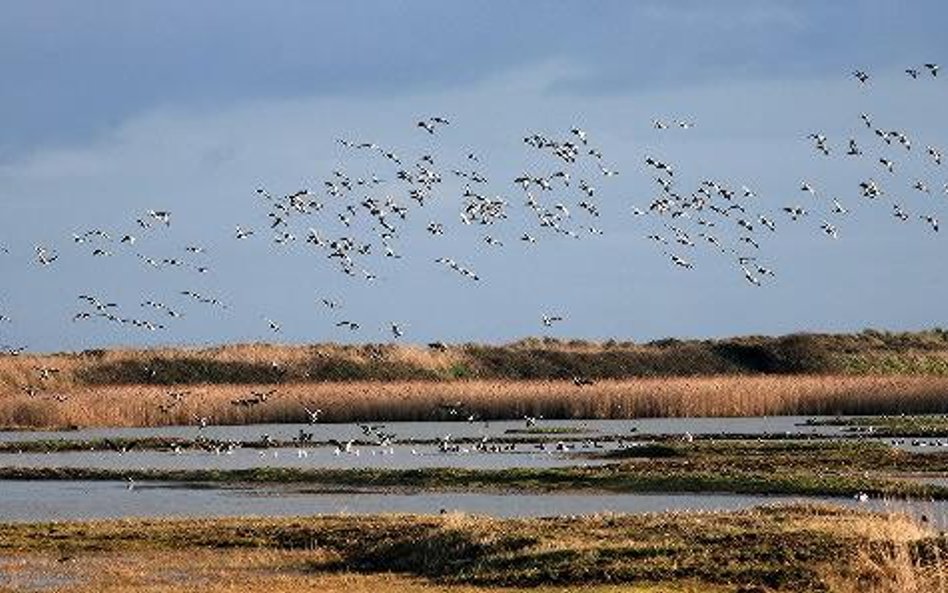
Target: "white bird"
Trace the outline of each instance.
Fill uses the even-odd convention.
[[[316,424],[323,412],[322,408],[317,408],[312,410],[305,406],[304,405],[304,409],[309,418],[309,424]]]
[[[932,227],[933,231],[938,232],[939,228],[939,224],[937,219],[932,215],[921,215],[920,218],[926,222]]]
[[[745,278],[748,282],[752,284],[757,286],[761,286],[760,279],[753,275],[753,274],[745,265],[741,265]]]
[[[838,238],[837,228],[833,225],[827,221],[823,221],[821,225],[821,229],[825,232],[824,233],[834,239]]]
[[[932,146],[928,146],[927,151],[929,155],[933,160],[936,164],[940,165],[942,161],[942,155],[940,151],[936,148]]]
[[[557,315],[553,315],[543,314],[541,320],[543,325],[547,327],[551,327],[555,322],[562,321],[564,317]]]
[[[670,257],[673,262],[676,266],[688,269],[692,269],[694,264],[676,255],[672,254],[671,253]]]

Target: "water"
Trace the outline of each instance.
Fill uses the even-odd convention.
[[[6,466],[38,468],[88,468],[118,470],[151,469],[164,470],[197,470],[202,469],[231,470],[269,467],[311,469],[340,468],[410,469],[427,468],[460,468],[478,470],[517,468],[541,468],[601,464],[605,460],[579,459],[568,453],[557,452],[551,444],[543,453],[531,445],[520,446],[516,452],[486,453],[463,448],[457,453],[441,453],[436,446],[412,446],[397,445],[389,447],[355,447],[351,453],[336,454],[335,447],[249,449],[237,448],[231,452],[218,454],[201,450],[185,450],[178,454],[164,451],[134,450],[121,454],[111,450],[40,453],[11,453],[0,456],[0,461]]]
[[[516,517],[695,510],[700,511],[741,509],[762,504],[808,501],[864,506],[878,510],[899,510],[925,516],[937,526],[948,526],[948,502],[858,503],[855,499],[787,496],[754,496],[727,494],[630,494],[560,493],[555,494],[337,491],[311,492],[285,485],[226,486],[204,487],[145,482],[129,490],[123,481],[0,481],[0,521],[36,521],[133,517],[285,516],[322,514],[437,513],[443,510],[503,517]],[[672,435],[716,436],[721,435],[845,438],[845,427],[806,425],[807,417],[764,417],[760,418],[677,418],[671,419],[539,421],[537,429],[569,428],[570,433],[523,434],[524,421],[482,422],[416,422],[384,423],[384,432],[395,435],[395,444],[387,447],[356,445],[353,452],[337,452],[335,447],[313,446],[302,449],[287,447],[264,449],[240,448],[221,454],[198,450],[171,451],[82,451],[51,453],[11,453],[0,455],[0,464],[8,467],[185,470],[207,469],[230,470],[258,467],[411,469],[445,467],[475,469],[560,467],[604,463],[583,457],[581,453],[607,451],[621,445],[608,439]],[[58,440],[80,441],[100,439],[160,437],[187,440],[202,438],[224,441],[259,441],[264,434],[277,441],[293,441],[302,427],[318,441],[371,440],[357,424],[275,425],[87,429],[71,431],[0,432],[0,441]],[[552,443],[539,450],[536,445],[518,444],[514,451],[487,453],[461,443],[459,452],[445,453],[433,445],[420,445],[412,441],[434,441],[449,436],[451,441],[487,439],[491,444],[516,439],[600,439],[598,449],[588,443],[570,443],[571,452],[558,451]]]
[[[255,516],[287,516],[390,513],[435,514],[445,511],[499,517],[527,517],[594,514],[599,513],[649,513],[669,511],[710,511],[742,509],[765,504],[801,502],[828,502],[849,505],[859,504],[850,499],[780,496],[758,496],[723,494],[512,494],[440,492],[436,493],[321,492],[313,493],[280,486],[200,488],[160,483],[137,484],[131,491],[125,483],[113,481],[0,481],[3,503],[0,507],[0,522],[25,522],[125,518]],[[872,508],[881,507],[881,503],[870,502],[863,505]],[[944,503],[936,503],[944,511]]]
[[[839,417],[774,416],[769,417],[717,418],[656,418],[625,420],[540,420],[535,428],[546,429],[560,428],[577,429],[583,431],[575,434],[548,434],[534,435],[510,433],[526,429],[525,421],[519,420],[480,422],[405,422],[371,423],[384,426],[384,432],[395,434],[400,441],[441,439],[449,434],[453,439],[508,438],[542,437],[554,440],[560,438],[621,436],[692,435],[699,436],[728,434],[802,436],[843,436],[845,426],[807,426],[807,420],[829,420]],[[81,440],[160,437],[191,440],[200,437],[217,440],[257,441],[265,434],[276,440],[289,441],[296,438],[300,429],[314,433],[315,440],[326,441],[332,439],[343,441],[366,438],[358,424],[260,424],[235,426],[179,426],[144,428],[94,428],[66,431],[0,431],[0,442],[40,440]]]

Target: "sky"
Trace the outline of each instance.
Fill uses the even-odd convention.
[[[948,172],[927,153],[927,146],[948,150],[947,71],[932,77],[922,64],[943,61],[948,43],[941,31],[948,9],[940,2],[700,1],[452,3],[434,1],[282,2],[10,1],[0,7],[0,250],[0,347],[55,351],[118,346],[201,345],[235,342],[507,342],[527,336],[633,340],[823,331],[912,330],[946,325],[945,228],[936,233],[927,217],[948,220]],[[656,178],[674,182],[669,191],[686,200],[709,180],[736,193],[732,200],[707,190],[728,214],[676,207],[663,214],[648,210],[664,193]],[[506,217],[488,226],[461,222],[466,190],[505,202]],[[369,255],[353,253],[353,276],[345,274],[330,249],[305,242],[309,227],[330,240],[346,237],[371,246]],[[321,208],[270,229],[276,202],[303,189]],[[571,173],[570,187],[551,177],[551,191],[532,183],[528,190],[562,231],[542,226],[515,177],[546,177],[557,170]],[[409,206],[405,220],[387,213],[398,232],[386,239],[361,202],[367,198]],[[442,176],[421,207],[396,172],[417,171],[420,164]],[[523,142],[531,134],[580,146],[581,157],[573,164]],[[349,178],[380,179],[338,197],[325,193],[335,171]],[[863,196],[858,183],[872,178],[885,192],[875,200]],[[120,321],[110,321],[78,296],[95,296]],[[447,257],[478,274],[476,281],[434,260]],[[415,123],[436,116],[450,120],[430,134]],[[336,140],[375,143],[385,150],[347,148]],[[674,176],[648,167],[646,156],[671,165]],[[891,134],[886,144],[874,131],[904,133],[911,150]],[[147,216],[148,210],[172,212],[169,225]],[[793,205],[809,212],[795,222],[782,209]],[[830,155],[818,151],[810,134],[825,136]],[[454,174],[455,169],[487,178],[482,184]],[[297,237],[284,245],[273,240],[285,231]],[[758,222],[761,214],[775,222],[775,233]],[[580,179],[596,188],[593,197],[581,192]],[[425,231],[431,222],[443,225],[443,235]],[[850,137],[863,154],[846,155]],[[40,264],[37,246],[56,260]],[[863,85],[852,75],[857,69],[871,76]],[[400,155],[400,166],[382,155],[386,150]],[[184,290],[221,303],[200,303]],[[237,240],[237,225],[255,234]],[[570,131],[584,129],[588,145]],[[359,330],[336,325],[354,320]],[[892,174],[878,160],[893,161]]]

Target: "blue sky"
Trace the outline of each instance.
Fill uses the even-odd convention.
[[[0,113],[0,206],[0,266],[6,279],[0,290],[0,344],[52,350],[127,344],[198,344],[234,341],[388,341],[391,321],[403,327],[406,341],[506,341],[527,335],[644,340],[663,337],[944,326],[944,231],[934,234],[920,216],[948,217],[947,173],[924,154],[926,145],[948,148],[944,76],[909,79],[902,70],[943,59],[948,44],[939,30],[948,10],[936,2],[599,2],[446,3],[442,2],[237,2],[6,2],[0,10]],[[660,192],[645,155],[674,164],[676,192],[688,196],[707,178],[738,191],[745,184],[758,192],[748,210],[773,216],[781,225],[756,255],[777,273],[758,287],[746,282],[736,260],[700,246],[658,246],[647,234],[673,235],[674,219],[630,215],[633,208],[646,209]],[[347,205],[321,193],[333,169],[386,179],[374,192],[409,202],[390,162],[339,147],[339,137],[377,142],[412,160],[432,153],[445,180],[425,208],[414,208],[392,244],[403,258],[385,258],[367,220],[344,229],[335,215]],[[570,208],[569,229],[601,228],[574,240],[539,228],[513,178],[563,168],[557,160],[524,145],[521,138],[535,132],[564,140],[575,125],[584,129],[617,177],[602,178],[588,157],[572,173],[597,185],[598,219],[581,211],[576,185],[539,196],[547,208],[558,202]],[[449,173],[476,151],[488,194],[508,200],[509,218],[490,229],[505,245],[494,250],[481,241],[486,230],[458,222],[464,182]],[[298,242],[285,247],[272,243],[266,209],[253,190],[262,185],[277,197],[309,187],[327,207],[297,223]],[[379,279],[350,278],[301,239],[310,225],[331,237],[352,233],[377,245],[364,263]],[[86,292],[119,304],[124,316],[160,321],[167,329],[152,332],[99,319],[71,322]],[[865,110],[886,130],[903,130],[914,144],[911,152],[880,143],[858,118]],[[172,211],[171,227],[139,232],[134,221],[150,209]],[[445,255],[476,269],[482,280],[474,283],[432,262]],[[858,182],[871,177],[885,185],[886,195],[872,202],[859,196]],[[219,297],[229,308],[216,310],[181,298],[182,289]],[[96,228],[110,232],[113,243],[73,243],[72,235]],[[138,256],[188,260],[190,269],[152,269]],[[430,137],[414,123],[436,114],[453,122]],[[827,136],[833,154],[824,158],[805,137],[815,131]],[[805,204],[811,215],[793,224],[780,211],[788,205]],[[60,259],[47,267],[35,263],[36,245],[56,250]],[[173,320],[140,304],[157,300],[185,314]],[[694,121],[692,129],[654,130],[655,119]],[[843,157],[850,136],[865,150],[860,158]],[[722,220],[715,233],[736,239],[733,220]],[[258,232],[243,242],[232,237],[238,223]],[[423,229],[431,220],[445,224],[446,234],[433,237]],[[669,262],[672,251],[695,263],[688,271]],[[864,88],[850,74],[858,68],[873,76]],[[357,333],[335,327],[344,318],[360,322]],[[543,313],[566,318],[548,328],[540,323]],[[879,167],[879,157],[896,161],[894,176]],[[904,224],[892,215],[895,202],[910,215]],[[816,197],[799,191],[802,179],[817,187]],[[847,215],[831,213],[832,197],[846,206]],[[819,226],[825,221],[839,229],[834,241]],[[134,247],[116,243],[126,233],[137,234]],[[340,301],[339,310],[319,306],[321,297]],[[190,243],[207,247],[203,255],[184,252]],[[929,194],[911,189],[919,179],[932,188]],[[518,241],[523,232],[537,236],[536,245]],[[264,318],[279,321],[281,332],[271,332]],[[96,246],[114,255],[93,257]]]

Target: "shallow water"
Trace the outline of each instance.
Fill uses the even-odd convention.
[[[558,436],[577,437],[680,435],[721,435],[726,434],[807,436],[838,436],[843,434],[843,426],[806,426],[807,419],[828,420],[836,417],[774,416],[735,418],[656,418],[625,420],[539,420],[538,429],[566,428],[582,430],[581,433],[559,435],[553,434],[533,435],[555,440]],[[68,431],[0,431],[0,441],[58,440],[89,440],[107,438],[129,438],[162,437],[185,439],[206,438],[216,440],[257,441],[265,434],[276,440],[287,441],[295,439],[301,429],[313,433],[316,440],[323,441],[334,439],[342,441],[367,438],[358,424],[260,424],[237,426],[178,426],[147,428],[97,428]],[[526,424],[521,420],[483,422],[408,422],[370,423],[384,426],[384,432],[395,434],[399,441],[440,439],[448,435],[455,439],[528,437],[532,435],[508,432],[525,430]]]
[[[612,513],[645,513],[669,511],[705,511],[741,509],[766,504],[808,501],[858,505],[852,499],[779,496],[759,496],[720,494],[514,494],[468,493],[306,493],[279,486],[253,487],[196,488],[162,483],[139,484],[130,490],[125,483],[114,481],[0,481],[3,503],[0,507],[0,522],[17,522],[145,517],[291,516],[329,514],[368,514],[391,513],[436,514],[444,510],[499,517],[526,517]],[[919,511],[937,517],[930,504],[936,504],[943,517],[947,508],[944,503],[926,503]],[[862,504],[870,508],[885,508],[881,500]]]
[[[551,444],[542,452],[530,445],[519,446],[516,452],[485,453],[463,448],[457,453],[443,453],[435,446],[412,446],[397,445],[389,447],[354,447],[350,453],[337,453],[334,447],[250,449],[238,448],[228,453],[214,453],[201,450],[185,450],[180,453],[144,450],[119,453],[111,450],[40,453],[11,453],[0,456],[0,461],[5,466],[40,468],[65,468],[195,470],[199,469],[232,470],[262,467],[301,468],[369,468],[392,469],[441,468],[449,467],[480,470],[516,468],[539,468],[602,464],[604,460],[579,459],[568,453],[557,452]]]

